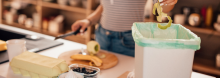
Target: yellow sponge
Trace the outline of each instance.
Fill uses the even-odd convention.
[[[6,42],[1,40],[0,41],[0,51],[6,50],[7,49],[6,44]]]
[[[41,55],[36,53],[28,52],[23,52],[23,53],[19,55],[14,57],[10,63],[10,65],[12,69],[15,74],[22,74],[24,76],[29,76],[33,78],[54,78],[61,74],[62,73],[63,73],[69,70],[67,63],[63,60],[49,57]]]

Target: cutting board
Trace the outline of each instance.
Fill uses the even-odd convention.
[[[98,66],[98,69],[99,67],[101,71],[102,70],[110,68],[116,66],[118,62],[118,58],[112,53],[107,52],[107,51],[102,50],[97,54],[100,55],[105,54],[106,56],[106,57],[101,59],[103,62],[102,66]],[[73,51],[68,51],[61,54],[60,54],[58,58],[61,59],[62,59],[66,61],[68,65],[74,64],[78,63],[76,64],[80,64],[89,65],[89,61],[77,60],[71,59],[70,56],[77,54],[82,50],[71,50]]]

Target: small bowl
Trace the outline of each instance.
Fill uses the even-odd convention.
[[[87,70],[92,71],[96,71],[96,73],[92,74],[84,74],[86,73],[83,74],[84,78],[98,78],[99,72],[100,74],[100,69],[96,67],[86,65],[80,64],[72,64],[68,66],[70,67],[69,68],[72,72],[74,68],[78,68],[78,67],[82,68],[85,67],[86,69]]]

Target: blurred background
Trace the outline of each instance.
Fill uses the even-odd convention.
[[[100,3],[100,0],[0,0],[0,23],[20,28],[37,32],[48,35],[55,36],[70,32],[71,30],[71,25],[77,20],[83,19],[94,11]],[[167,14],[172,17],[174,24],[180,24],[184,26],[196,34],[201,38],[201,49],[195,53],[195,56],[193,66],[193,71],[194,71],[214,76],[220,77],[220,20],[220,0],[179,0],[172,11]],[[85,44],[87,42],[95,39],[94,31],[96,27],[95,25],[88,28],[88,32],[87,30],[84,36],[79,35],[66,37],[65,39]],[[146,4],[145,11],[145,22],[157,22],[156,17],[152,13],[153,0],[148,0]],[[163,22],[168,22],[167,18],[163,18]]]

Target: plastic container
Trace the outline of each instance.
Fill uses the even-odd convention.
[[[98,78],[99,72],[100,74],[100,69],[96,67],[86,65],[80,64],[73,64],[69,65],[70,70],[73,70],[73,68],[77,68],[78,67],[82,68],[85,67],[87,71],[94,71],[95,69],[96,73],[92,74],[88,74],[82,73],[84,77],[85,78]]]
[[[200,49],[200,45],[201,41],[199,37],[186,28],[179,24],[173,24],[168,28],[164,30],[161,29],[157,27],[157,23],[147,22],[149,23],[138,22],[140,23],[134,23],[132,27],[132,33],[135,43],[135,78],[190,78],[191,76],[193,61],[195,50],[196,50]],[[167,23],[163,23],[161,25],[165,24]]]

